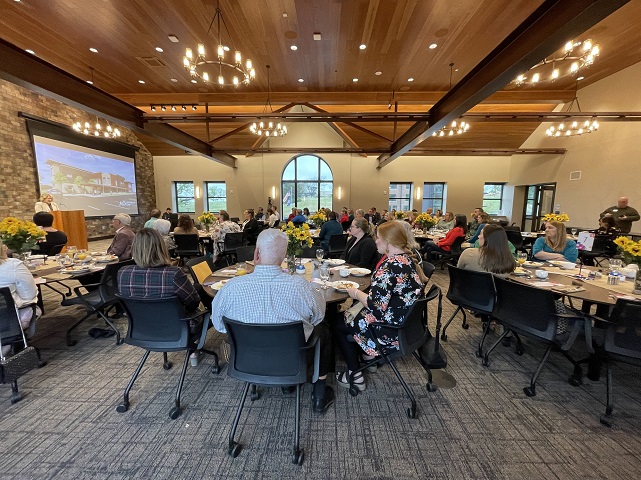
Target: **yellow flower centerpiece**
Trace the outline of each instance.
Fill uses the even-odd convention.
[[[313,221],[314,225],[318,228],[319,228],[327,221],[327,217],[323,212],[319,211],[318,212],[312,215],[310,215],[309,219]]]
[[[547,222],[547,221],[568,222],[569,220],[569,216],[565,213],[556,214],[554,213],[548,213],[542,217],[542,220]]]
[[[641,241],[634,241],[627,237],[621,236],[614,240],[614,241],[622,255],[623,261],[627,264],[634,264],[639,267],[634,282],[634,286],[633,293],[637,294],[641,294]]]
[[[404,211],[396,211],[394,215],[396,220],[404,220],[406,216]]]
[[[205,226],[206,230],[209,231],[209,226],[217,221],[217,219],[216,215],[210,212],[205,212],[205,211],[201,214],[203,215],[198,216],[198,219],[201,224]]]
[[[304,224],[298,228],[291,221],[281,227],[281,230],[287,234],[288,238],[287,255],[292,256],[301,255],[304,247],[313,247],[313,240],[310,232],[310,228],[308,224]]]
[[[439,222],[437,218],[426,213],[422,213],[415,219],[415,225],[419,226],[423,230],[428,230]]]
[[[18,254],[30,251],[37,245],[38,240],[45,238],[45,232],[33,223],[29,221],[20,220],[14,217],[7,217],[0,222],[0,237],[5,245],[14,252]]]

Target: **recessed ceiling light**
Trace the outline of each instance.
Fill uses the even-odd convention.
[[[581,76],[576,79],[579,81],[585,79],[583,78],[585,77]]]
[[[304,79],[303,78],[299,78],[298,81],[299,83],[303,83],[304,81]]]
[[[177,36],[173,34],[169,34],[168,37],[168,39],[173,43],[178,43],[179,41],[179,40]]]
[[[295,45],[291,45],[290,48],[291,50],[295,51],[299,48]]]
[[[368,47],[364,44],[361,44],[359,47],[360,50],[364,50]]]
[[[283,18],[287,18],[288,16],[288,15],[285,11],[282,15]]]
[[[460,70],[457,68],[453,71],[457,72]]]
[[[143,84],[145,84],[145,81],[143,80],[139,80],[138,83]]]
[[[415,81],[414,80],[414,79],[415,78],[411,77],[406,81],[411,82]]]
[[[357,78],[353,78],[352,80],[354,83],[358,82],[359,79]]]
[[[93,85],[93,81],[92,80],[88,80],[85,82],[91,85]]]
[[[34,51],[30,49],[28,49],[24,50],[28,53],[33,54],[31,55],[35,55],[35,52]]]
[[[377,71],[376,70],[375,75],[379,76],[383,74],[382,73],[381,71]]]
[[[164,50],[160,47],[156,47],[155,50],[160,53],[162,53]]]
[[[170,80],[175,83],[179,81],[175,78],[171,78]]]
[[[318,41],[320,41],[322,38],[321,33],[317,32],[314,32],[313,35],[313,40]]]
[[[226,45],[225,46],[224,44],[223,49],[225,52],[229,52],[230,51],[230,47]]]
[[[437,48],[438,45],[435,43],[433,43],[429,45],[429,49],[433,49]]]
[[[198,82],[194,79],[192,79],[191,82],[192,83],[196,84]]]
[[[96,48],[92,47],[88,49],[90,50],[90,51],[94,53],[98,53],[98,50]]]

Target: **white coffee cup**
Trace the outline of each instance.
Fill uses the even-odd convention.
[[[540,279],[547,279],[548,277],[548,272],[545,270],[537,269],[535,272],[536,277]]]
[[[621,273],[626,277],[632,279],[634,279],[636,276],[637,271],[635,269],[626,267],[626,268],[620,270],[620,274]]]
[[[350,270],[345,268],[339,270],[339,273],[341,277],[348,277],[350,274]]]

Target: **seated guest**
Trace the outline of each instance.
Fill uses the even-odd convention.
[[[291,212],[287,219],[287,223],[288,223],[293,220],[293,219],[297,214],[297,209],[294,207]]]
[[[188,214],[181,214],[179,217],[177,226],[174,230],[174,234],[198,234],[198,229],[194,226],[194,222]]]
[[[348,220],[350,223],[351,226],[351,222],[354,220],[355,216],[354,210],[350,208],[347,212],[348,214]]]
[[[479,226],[479,225],[477,217],[480,213],[484,212],[483,208],[479,207],[478,207],[474,209],[472,216],[471,222],[468,226],[468,230],[467,233],[468,237],[471,237],[475,235]]]
[[[35,212],[40,212],[45,211],[43,212],[59,211],[60,209],[57,204],[53,201],[54,199],[52,195],[47,193],[41,195],[40,199],[35,205]]]
[[[595,233],[599,235],[606,235],[610,238],[606,246],[606,250],[608,253],[613,255],[617,253],[617,247],[615,243],[614,245],[614,240],[619,237],[622,233],[620,229],[616,226],[616,220],[611,216],[605,216],[599,219],[599,227]]]
[[[491,223],[491,218],[486,212],[482,212],[476,215],[476,222],[478,226],[475,233],[469,237],[468,243],[474,244],[478,239],[479,234],[482,229],[487,225]]]
[[[516,263],[509,247],[509,243],[504,229],[500,225],[488,224],[480,231],[478,240],[479,248],[468,248],[463,251],[458,261],[457,267],[462,269],[483,272],[488,272],[502,276],[506,276],[513,272],[516,266]]]
[[[214,228],[211,236],[213,245],[213,261],[215,262],[224,247],[224,241],[227,233],[236,233],[241,232],[240,226],[235,222],[230,221],[230,217],[227,211],[221,209],[218,216],[218,223]],[[268,208],[268,214],[270,211]]]
[[[242,230],[244,234],[244,238],[248,246],[255,245],[258,236],[262,230],[262,228],[254,218],[254,214],[253,210],[244,210],[244,217],[245,219],[243,223]]]
[[[167,220],[171,220],[172,209],[171,208],[167,208],[165,212],[162,216],[162,219]]]
[[[336,340],[347,366],[347,372],[337,372],[337,384],[349,388],[349,375],[360,367],[359,353],[365,361],[370,360],[379,354],[367,326],[370,322],[382,322],[392,324],[398,324],[409,310],[413,303],[422,296],[423,288],[420,271],[412,254],[405,228],[398,221],[389,221],[379,227],[377,231],[376,245],[379,253],[384,256],[373,272],[369,294],[354,288],[347,289],[349,296],[364,305],[363,309],[350,321],[347,317],[336,322],[334,331]],[[386,335],[381,335],[378,340],[387,353],[398,349],[398,337],[391,331]],[[354,377],[354,385],[360,392],[365,390],[364,374],[360,372]],[[348,336],[354,339],[356,343],[349,341]]]
[[[275,215],[277,220],[279,221],[281,220],[281,216],[276,205],[272,205],[273,214]]]
[[[449,253],[451,249],[451,246],[458,237],[465,236],[467,225],[467,217],[464,215],[456,215],[454,227],[448,231],[445,237],[436,243],[429,239],[423,246],[421,250],[424,255],[425,260],[431,263],[432,261],[432,252],[443,253]]]
[[[440,220],[443,215],[442,210],[439,209],[438,208],[434,214],[435,217]]]
[[[120,261],[131,259],[131,252],[132,244],[135,234],[131,228],[130,229],[131,218],[128,214],[120,213],[113,216],[112,225],[116,230],[116,234],[111,244],[107,250],[107,253],[117,256]]]
[[[169,234],[171,225],[170,221],[162,219],[158,219],[153,225],[153,230],[157,231],[161,236],[170,254],[176,247],[175,243],[173,239]]]
[[[270,208],[268,208],[266,214],[266,218],[264,222],[268,224],[271,229],[275,226],[277,220],[278,220],[276,215],[275,215],[273,210]]]
[[[51,213],[42,211],[43,212],[38,212],[33,215],[33,221],[36,225],[41,227],[45,232],[45,240],[38,243],[39,250],[33,252],[48,255],[49,255],[53,247],[66,244],[68,240],[65,233],[54,228],[52,226],[54,219],[53,215]]]
[[[378,225],[380,225],[388,221],[393,220],[393,218],[391,218],[391,213],[386,210],[385,211],[381,213],[381,219]]]
[[[161,211],[158,209],[153,209],[150,214],[150,219],[145,222],[144,227],[145,228],[153,228],[153,224],[161,217]]]
[[[329,240],[332,235],[336,235],[343,234],[343,230],[341,225],[337,220],[337,216],[336,212],[330,212],[328,216],[328,220],[322,226],[319,234],[320,244],[323,249],[327,252],[329,251]]]
[[[341,210],[341,214],[340,216],[339,223],[343,224],[343,223],[351,221],[349,220],[349,216],[347,212],[348,212],[346,207],[343,207]]]
[[[306,207],[304,208],[303,209],[303,215],[305,216],[306,220],[307,221],[308,221],[310,216],[310,212],[308,208]]]
[[[8,287],[15,303],[18,313],[20,324],[23,330],[28,329],[27,336],[32,337],[35,333],[36,320],[41,314],[40,308],[36,308],[36,318],[33,318],[33,309],[30,307],[37,302],[38,291],[32,274],[21,260],[14,258],[8,258],[7,253],[8,249],[0,239],[0,287]],[[2,355],[6,356],[11,349],[11,345],[2,345]]]
[[[437,230],[438,229],[445,230],[450,230],[454,225],[454,214],[451,212],[446,212],[446,213],[443,217],[442,215],[436,225]]]
[[[265,215],[263,211],[263,207],[259,207],[257,212],[255,216],[255,219],[258,221],[264,221],[265,219]]]
[[[372,270],[374,269],[378,259],[377,249],[374,239],[369,235],[370,225],[364,218],[360,218],[353,221],[348,231],[352,235],[347,243],[345,250],[341,256],[347,263],[359,267],[366,268]]]
[[[419,215],[418,212],[412,211],[409,214],[407,221],[408,221],[410,225],[414,228],[416,226],[415,223],[418,216]]]
[[[296,225],[301,225],[307,221],[306,217],[303,214],[303,210],[301,209],[296,209],[297,213],[295,217],[293,217],[291,221]]]
[[[216,295],[212,303],[212,323],[218,332],[227,333],[221,317],[247,323],[279,323],[302,322],[306,340],[314,333],[319,336],[321,349],[318,381],[313,385],[312,396],[312,407],[315,412],[324,413],[333,402],[335,397],[333,389],[326,385],[326,377],[331,365],[331,339],[328,328],[323,322],[325,311],[325,301],[321,293],[302,276],[285,274],[280,266],[287,253],[288,236],[283,232],[275,229],[266,229],[258,236],[254,257],[255,268],[252,274],[233,278]]]
[[[578,252],[576,242],[572,240],[567,239],[566,227],[562,222],[552,221],[546,221],[545,236],[537,238],[532,248],[532,257],[538,260],[548,261],[552,260],[573,262],[577,262]]]

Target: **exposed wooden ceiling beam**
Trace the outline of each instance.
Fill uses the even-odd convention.
[[[431,121],[427,123],[423,121],[417,122],[392,144],[390,153],[379,155],[379,169],[412,149],[448,123],[456,119],[511,81],[519,74],[560,48],[568,39],[579,35],[628,2],[630,0],[547,0],[502,42],[430,109]]]
[[[334,122],[328,122],[328,124],[343,140],[346,143],[353,148],[360,148],[358,144],[339,126]],[[309,103],[302,104],[315,111],[324,114],[328,112],[314,105]],[[360,156],[366,157],[367,155],[361,152]]]
[[[414,156],[418,155],[425,156],[504,156],[532,154],[547,155],[561,155],[566,153],[566,148],[544,148],[522,149],[449,149],[427,148],[418,147],[409,152],[406,156]],[[329,154],[333,153],[342,154],[356,154],[375,155],[387,150],[372,148],[350,148],[334,147],[312,148],[304,147],[300,148],[290,147],[266,147],[252,150],[253,153],[258,154],[285,153],[289,154],[306,153]],[[225,149],[225,153],[240,154],[245,153],[248,149],[234,148],[229,149]]]

